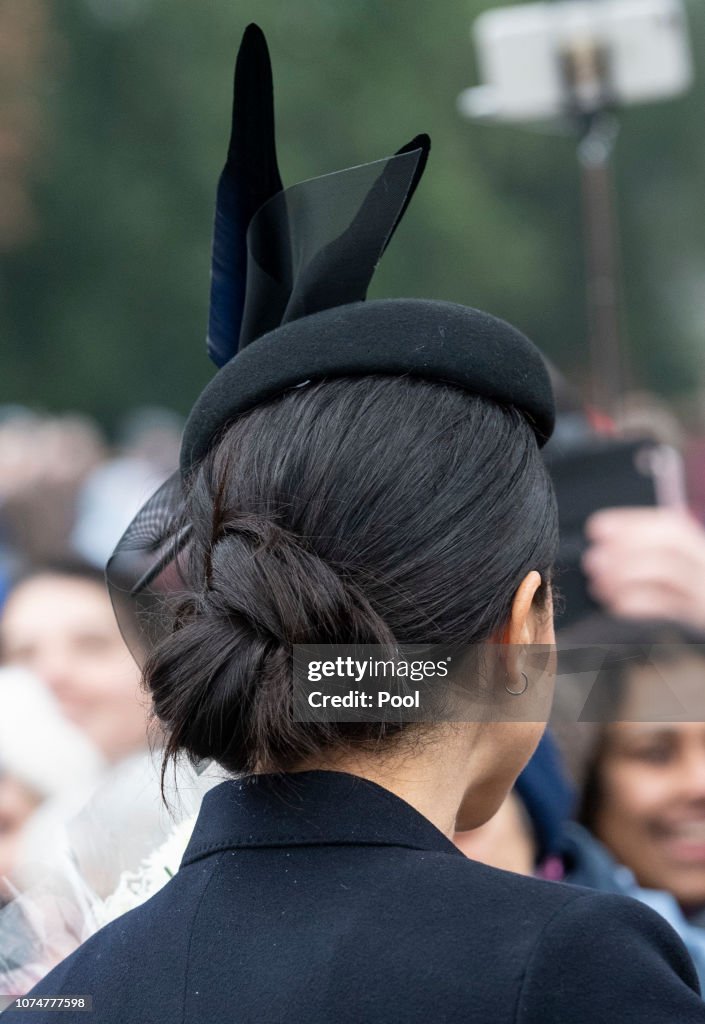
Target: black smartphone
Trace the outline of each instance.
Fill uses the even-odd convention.
[[[586,548],[585,525],[588,518],[600,509],[615,507],[636,507],[685,504],[683,463],[676,449],[653,440],[620,440],[589,437],[566,450],[550,447],[543,456],[555,486],[559,512],[560,542],[555,581],[560,596],[556,612],[556,626],[563,627],[594,611],[599,607],[590,595],[580,561]]]

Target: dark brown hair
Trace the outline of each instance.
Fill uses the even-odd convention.
[[[484,640],[507,623],[516,587],[531,568],[542,573],[544,598],[558,539],[554,495],[530,426],[519,412],[452,387],[409,378],[371,377],[341,379],[298,388],[239,417],[224,433],[190,479],[185,517],[193,530],[184,577],[189,591],[175,614],[174,631],[152,654],[144,670],[156,713],[167,731],[166,758],[185,750],[192,758],[212,758],[232,772],[288,769],[304,758],[345,744],[376,742],[401,728],[387,725],[296,723],[292,715],[292,645],[297,643],[470,644]]]

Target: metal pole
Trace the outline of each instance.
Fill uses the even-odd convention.
[[[590,116],[578,147],[578,156],[581,172],[587,308],[591,370],[590,377],[590,399],[597,409],[613,416],[619,413],[625,378],[624,357],[620,345],[618,232],[615,208],[615,190],[611,158],[618,131],[617,119],[611,114],[599,112]]]

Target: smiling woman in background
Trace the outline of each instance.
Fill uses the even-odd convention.
[[[583,742],[563,745],[583,786],[578,818],[611,852],[617,861],[629,867],[642,887],[670,892],[692,924],[705,924],[705,722],[701,721],[705,707],[705,635],[674,623],[642,623],[598,617],[571,631],[569,642],[614,644],[614,657],[607,658],[591,691],[584,717],[595,724],[575,727],[585,735]],[[572,734],[569,727],[563,733],[564,741]]]
[[[42,680],[58,701],[66,717],[82,730],[109,762],[115,762],[146,747],[148,709],[139,690],[139,672],[117,628],[102,572],[80,563],[68,563],[40,569],[22,579],[11,589],[0,617],[0,657],[3,663],[26,668]]]
[[[705,722],[656,723],[622,722],[608,727],[590,781],[589,802],[583,809],[583,820],[602,840],[622,863],[629,865],[643,886],[670,890],[688,916],[697,917],[705,906]],[[690,659],[686,654],[676,671],[697,670],[701,687],[705,685],[705,658]]]

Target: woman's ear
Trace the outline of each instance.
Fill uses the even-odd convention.
[[[505,642],[511,645],[525,644],[535,642],[535,615],[531,615],[534,608],[534,600],[542,582],[540,574],[533,569],[524,578],[517,589],[513,598],[510,616],[505,635]]]
[[[505,645],[506,670],[509,678],[520,684],[525,648],[534,645],[555,645],[555,639],[551,599],[549,593],[546,607],[537,608],[536,597],[542,583],[541,575],[533,569],[524,578],[517,589],[514,596],[509,620],[502,641]]]

